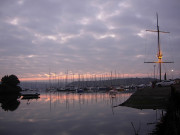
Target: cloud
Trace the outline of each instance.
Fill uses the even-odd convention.
[[[61,0],[40,0],[36,1],[20,0],[15,1],[3,0],[0,3],[0,50],[1,76],[12,73],[27,77],[31,74],[33,76],[40,74],[47,74],[50,69],[55,72],[64,72],[68,69],[77,72],[85,73],[90,72],[94,73],[99,72],[109,72],[116,69],[120,72],[129,73],[137,72],[138,73],[150,73],[149,66],[144,64],[143,56],[145,56],[145,48],[146,42],[153,43],[149,49],[153,48],[157,49],[156,36],[148,33],[144,30],[149,29],[156,29],[156,18],[155,13],[159,12],[159,21],[160,29],[170,31],[171,35],[166,37],[162,36],[161,39],[162,45],[168,42],[173,49],[169,49],[168,53],[165,48],[164,51],[165,56],[173,56],[176,63],[175,67],[170,67],[179,73],[179,45],[179,27],[180,19],[178,15],[179,11],[179,4],[178,0],[169,1],[167,0],[164,1],[160,0],[156,1],[146,0],[148,1],[139,0],[135,1],[131,0],[115,0],[111,1],[107,0],[92,1],[86,0],[67,0],[69,1]],[[149,39],[154,36],[153,41]]]

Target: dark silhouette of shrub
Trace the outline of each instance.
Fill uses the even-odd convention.
[[[16,75],[9,75],[11,76],[5,75],[6,76],[2,77],[1,82],[2,85],[9,85],[14,87],[18,85],[20,82]]]
[[[17,76],[15,75],[9,75],[11,76],[5,75],[3,78],[2,76],[0,88],[0,93],[19,93],[21,90],[21,88],[17,85],[20,84],[20,82]]]

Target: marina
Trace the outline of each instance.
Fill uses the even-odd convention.
[[[149,0],[144,1],[124,0],[37,0],[0,0],[0,112],[0,135],[180,135],[180,39],[180,28],[179,30],[180,19],[179,15],[180,7],[179,1],[157,0],[155,1]]]
[[[115,97],[112,98],[108,93],[85,93],[81,94],[75,93],[70,93],[48,92],[46,93],[41,93],[39,99],[35,99],[27,100],[17,99],[20,103],[14,111],[0,109],[1,116],[0,117],[0,123],[1,127],[0,130],[1,134],[28,134],[26,135],[36,134],[41,135],[56,134],[79,135],[77,134],[96,135],[102,134],[109,135],[117,135],[122,134],[127,135],[134,134],[134,127],[136,131],[139,129],[138,134],[147,134],[151,132],[155,128],[155,124],[149,124],[159,121],[161,117],[161,110],[157,110],[147,109],[143,110],[126,107],[118,106],[120,107],[114,107],[127,100],[133,93],[128,93],[118,92]]]

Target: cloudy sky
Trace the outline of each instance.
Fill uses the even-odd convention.
[[[163,72],[167,72],[169,76],[180,77],[180,26],[179,28],[180,20],[180,0],[0,0],[0,77],[1,77],[7,74],[16,74],[20,79],[35,78],[41,78],[48,77],[49,71],[62,76],[67,70],[71,73],[78,74],[103,74],[115,71],[120,74],[136,77],[145,76],[152,76],[154,67],[152,66],[155,64],[144,64],[144,61],[152,61],[157,60],[156,56],[157,50],[157,33],[146,32],[145,29],[151,29],[156,30],[156,12],[158,12],[160,30],[170,32],[170,34],[161,34],[161,43],[164,55],[163,58],[164,61],[174,61],[174,64],[167,64],[163,65]],[[155,70],[158,72],[157,65]]]

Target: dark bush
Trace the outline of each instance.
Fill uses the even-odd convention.
[[[15,75],[9,75],[11,76],[5,75],[3,78],[2,76],[0,88],[0,93],[19,93],[21,90],[21,88],[17,85],[20,84],[20,82],[17,76]]]
[[[6,76],[2,77],[1,82],[2,85],[8,85],[13,86],[17,86],[20,82],[16,75],[12,75],[8,76],[9,75],[4,75]]]

